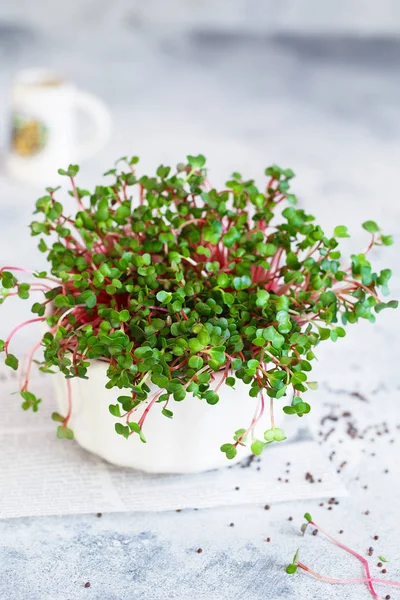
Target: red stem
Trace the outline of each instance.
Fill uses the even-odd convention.
[[[355,551],[340,542],[334,538],[326,532],[318,525],[314,522],[312,520],[310,524],[320,531],[324,535],[329,539],[336,545],[345,551],[349,553],[358,559],[364,566],[366,573],[369,588],[371,593],[374,598],[377,598],[378,596],[371,582],[371,576],[368,562],[365,558]]]
[[[12,338],[20,329],[29,324],[45,320],[48,317],[39,317],[37,318],[31,319],[24,322],[15,327],[11,332],[5,342],[5,346],[4,349],[7,355],[8,353],[8,347],[10,342]]]
[[[400,582],[382,579],[374,577],[370,579],[364,578],[357,578],[341,579],[323,576],[302,563],[298,561],[296,561],[297,566],[319,580],[335,584],[347,584],[362,583],[366,583],[370,581],[374,583],[383,584],[387,584],[385,585],[400,587]]]
[[[72,396],[71,381],[70,379],[66,379],[67,388],[68,400],[68,411],[63,423],[64,426],[67,427],[72,413]]]

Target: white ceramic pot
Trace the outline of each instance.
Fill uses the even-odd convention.
[[[233,461],[229,461],[220,449],[221,444],[231,442],[235,431],[249,426],[256,410],[258,399],[248,396],[249,387],[240,380],[236,381],[235,390],[223,384],[218,391],[221,400],[215,405],[208,405],[205,401],[188,394],[182,402],[171,401],[168,407],[174,414],[172,419],[162,416],[160,404],[154,404],[147,416],[143,428],[147,443],[141,442],[137,434],[131,435],[128,440],[115,433],[114,425],[119,420],[111,415],[108,408],[110,404],[115,404],[119,395],[123,395],[124,391],[117,388],[109,390],[105,388],[107,363],[95,360],[90,367],[88,380],[76,378],[71,380],[73,408],[69,424],[73,431],[77,442],[85,449],[100,456],[109,462],[118,465],[155,473],[193,473],[227,466],[242,459],[250,454],[250,449],[238,446],[238,455]],[[67,414],[67,386],[63,375],[60,373],[54,376],[56,395],[61,414]],[[138,421],[148,402],[138,406],[134,420]],[[215,386],[220,380],[222,373],[215,373]],[[157,391],[157,387],[153,386],[151,392]]]

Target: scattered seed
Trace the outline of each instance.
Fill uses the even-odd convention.
[[[377,536],[376,534],[374,537],[374,540],[378,540],[379,538],[378,534]]]
[[[382,569],[381,573],[382,572],[384,574],[388,571],[386,569]]]
[[[176,509],[176,512],[179,512],[177,513],[181,512],[181,509]]]
[[[90,582],[86,582],[84,585],[85,589],[86,588],[92,587],[91,586]]]
[[[390,600],[391,598],[391,596],[390,595],[386,595],[385,598],[385,600]]]
[[[340,529],[339,534],[343,534],[343,530],[341,530]]]
[[[372,547],[369,547],[368,551],[368,555],[371,556],[373,555],[373,551],[374,551]]]
[[[237,491],[241,488],[238,486],[236,486],[235,489]]]
[[[230,525],[230,527],[234,527],[234,523],[230,523],[229,527]]]
[[[264,509],[267,510],[271,509],[270,508],[270,506],[269,505],[265,505]]]
[[[198,555],[199,554],[203,552],[202,548],[198,548],[197,551]]]
[[[289,521],[293,521],[293,517],[291,515],[288,519]]]
[[[100,511],[99,514],[98,512],[96,516],[99,518],[103,517],[102,516],[102,514]]]
[[[312,532],[312,535],[315,536],[318,534],[318,530],[316,529],[315,528]]]
[[[377,565],[378,567],[382,567],[383,565],[383,563],[382,562],[378,562]]]
[[[266,542],[270,542],[270,537],[268,537],[267,539],[266,537]]]

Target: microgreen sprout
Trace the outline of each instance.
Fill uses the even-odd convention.
[[[229,459],[235,458],[238,446],[249,445],[256,455],[268,445],[286,439],[273,414],[277,406],[287,414],[303,418],[311,409],[303,394],[318,386],[310,377],[317,345],[326,339],[335,342],[346,334],[344,327],[364,318],[374,323],[376,312],[397,306],[397,301],[382,302],[379,294],[387,295],[391,270],[374,271],[368,256],[373,247],[392,244],[391,237],[383,234],[376,223],[368,220],[362,225],[371,238],[364,252],[352,254],[349,261],[343,260],[338,241],[350,235],[344,224],[325,234],[312,216],[296,206],[297,198],[289,189],[294,172],[274,165],[265,170],[266,183],[261,186],[235,172],[222,189],[214,188],[208,180],[204,155],[190,156],[175,169],[162,165],[150,176],[137,174],[138,157],[123,158],[105,174],[107,180],[92,191],[79,188],[76,179],[80,168],[75,164],[58,172],[70,183],[69,198],[61,203],[61,191],[50,187],[36,203],[37,218],[31,223],[31,235],[39,237],[38,249],[47,256],[49,271],[30,271],[14,265],[0,268],[0,304],[14,296],[31,300],[33,317],[17,326],[0,346],[6,365],[17,371],[19,359],[11,352],[13,339],[23,326],[45,321],[48,330],[27,354],[22,370],[20,391],[24,409],[37,410],[40,401],[29,388],[31,367],[40,346],[44,350],[40,368],[47,373],[59,369],[67,380],[90,376],[91,360],[107,362],[107,389],[115,389],[115,402],[110,405],[110,422],[118,434],[126,438],[136,434],[145,443],[145,422],[150,410],[159,410],[171,420],[175,402],[181,402],[189,394],[210,405],[218,403],[221,384],[234,388],[238,380],[247,385],[250,398],[258,398],[258,406],[252,422],[233,434],[233,440],[220,446]],[[68,414],[54,416],[60,438],[73,438],[69,423],[73,399],[69,391]],[[255,431],[267,412],[270,425],[256,438]],[[136,408],[145,405],[140,418],[135,418]]]
[[[372,577],[367,559],[357,552],[334,538],[313,521],[310,513],[305,513],[304,517],[307,522],[302,525],[301,530],[304,535],[308,525],[312,525],[317,530],[327,537],[330,541],[343,550],[358,559],[364,567],[365,571],[365,578],[356,578],[342,579],[323,576],[298,560],[299,550],[297,550],[292,561],[286,568],[286,573],[293,574],[300,568],[314,577],[318,579],[329,583],[340,584],[366,583],[373,598],[379,598],[375,590],[373,584],[387,584],[385,585],[400,587],[400,582],[393,581]],[[378,557],[381,561],[386,562],[383,557]]]

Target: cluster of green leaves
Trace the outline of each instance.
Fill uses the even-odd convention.
[[[311,409],[301,396],[316,383],[308,380],[317,344],[326,339],[336,340],[345,335],[344,325],[363,319],[375,320],[374,313],[398,305],[393,301],[382,303],[377,296],[380,288],[385,296],[391,271],[374,272],[366,253],[353,255],[349,267],[343,266],[338,238],[349,236],[346,227],[338,226],[331,235],[325,233],[310,214],[296,207],[297,197],[289,191],[293,171],[273,166],[265,170],[269,182],[264,189],[235,172],[222,190],[210,188],[203,155],[189,157],[175,169],[161,165],[153,176],[136,175],[137,157],[121,159],[106,175],[109,181],[90,192],[76,186],[77,165],[58,171],[72,182],[70,194],[77,206],[77,213],[72,213],[70,200],[64,205],[55,197],[58,190],[51,188],[36,202],[37,219],[31,225],[32,235],[39,237],[39,250],[47,255],[49,271],[34,274],[39,282],[50,278],[54,287],[44,290],[44,301],[32,303],[32,313],[43,319],[48,303],[54,308],[47,320],[49,330],[43,337],[43,370],[60,369],[66,378],[90,376],[90,361],[97,358],[109,362],[107,387],[123,391],[109,411],[117,419],[116,432],[126,437],[135,432],[145,441],[142,431],[143,420],[133,422],[134,411],[139,404],[150,400],[152,385],[162,391],[156,398],[165,417],[172,418],[171,402],[181,402],[188,393],[212,405],[220,400],[213,384],[213,374],[223,369],[226,384],[234,388],[237,379],[247,384],[250,398],[264,394],[281,404],[285,413],[301,417]],[[3,298],[16,289],[20,298],[29,299],[33,291],[28,284],[19,282],[11,270],[0,270]],[[264,433],[264,441],[253,439],[252,450],[259,454],[265,445],[285,438],[283,431],[273,426]],[[363,227],[373,235],[371,246],[392,244],[390,236],[383,236],[375,222],[367,221]],[[244,430],[235,434],[234,443],[221,446],[229,459],[234,457],[237,445],[245,442]],[[17,358],[7,352],[6,363],[17,369]],[[282,205],[281,217],[272,220]]]

